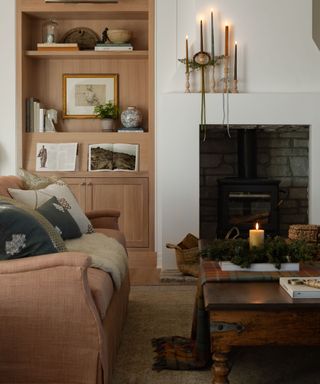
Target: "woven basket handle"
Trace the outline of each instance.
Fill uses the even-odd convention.
[[[166,246],[168,249],[179,249],[179,247],[178,246],[171,243],[167,243]]]
[[[235,226],[231,228],[228,232],[225,237],[225,239],[235,239],[240,236],[240,232],[238,228],[239,227],[235,227]],[[231,238],[231,235],[234,231],[235,233]]]

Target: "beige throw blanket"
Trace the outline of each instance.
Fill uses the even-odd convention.
[[[67,240],[65,242],[68,251],[76,251],[85,253],[91,256],[92,262],[91,267],[98,268],[110,274],[117,289],[119,289],[128,269],[127,255],[123,246],[116,240],[103,234],[97,233],[93,233],[91,234],[83,234],[80,238]]]

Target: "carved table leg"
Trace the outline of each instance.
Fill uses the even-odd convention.
[[[230,371],[230,368],[228,364],[228,353],[230,350],[225,349],[222,351],[216,350],[213,354],[212,356],[213,360],[212,373],[213,377],[212,384],[229,384],[228,376]]]

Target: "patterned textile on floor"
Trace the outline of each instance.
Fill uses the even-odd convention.
[[[159,371],[163,369],[182,370],[188,370],[201,369],[206,367],[210,361],[210,341],[209,322],[208,315],[204,307],[203,290],[199,280],[195,302],[192,327],[191,338],[186,338],[178,336],[156,338],[152,340],[152,343],[156,356],[154,360],[153,369]]]

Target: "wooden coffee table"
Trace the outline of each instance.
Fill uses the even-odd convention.
[[[229,384],[228,376],[230,371],[228,364],[228,354],[233,346],[285,345],[289,346],[302,345],[320,345],[320,299],[292,299],[280,286],[278,282],[210,282],[203,285],[205,308],[209,312],[210,322],[211,346],[213,361],[213,375],[212,384]]]

